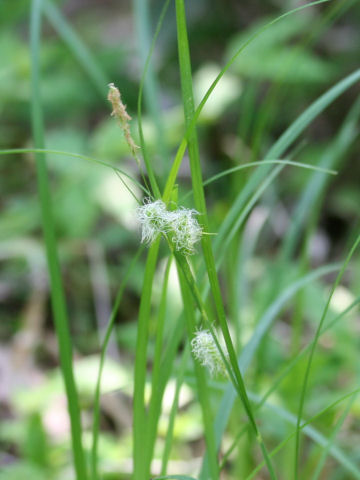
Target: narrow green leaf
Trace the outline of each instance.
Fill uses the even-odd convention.
[[[148,475],[146,468],[147,462],[144,453],[144,438],[146,434],[147,424],[144,395],[145,391],[146,370],[147,360],[147,352],[151,306],[151,295],[160,241],[160,236],[151,246],[149,250],[146,265],[139,311],[136,348],[134,383],[134,399],[133,403],[134,407],[133,420],[133,449],[134,471],[134,480],[144,480]]]
[[[340,267],[336,266],[326,266],[316,270],[293,283],[270,305],[259,321],[255,331],[248,343],[244,348],[238,359],[240,369],[244,375],[263,338],[279,313],[284,306],[299,290],[318,278],[336,270]],[[229,419],[236,397],[232,387],[229,384],[223,396],[218,409],[215,420],[215,428],[217,445],[219,445]],[[203,465],[201,479],[206,478]]]
[[[109,80],[95,60],[91,52],[87,47],[68,22],[56,5],[50,0],[43,0],[44,12],[49,21],[62,39],[67,45],[74,56],[92,81],[94,86],[97,90],[101,98],[105,100],[107,92],[107,85],[109,84]]]
[[[82,435],[79,402],[74,377],[72,361],[72,349],[66,305],[57,250],[54,221],[51,202],[51,197],[45,156],[42,152],[35,155],[37,173],[38,189],[42,218],[42,222],[50,280],[52,308],[59,349],[61,369],[65,385],[71,429],[72,446],[76,476],[77,480],[87,480],[87,474],[81,435]],[[31,111],[33,135],[35,147],[39,149],[44,149],[44,130],[40,88],[40,80],[41,76],[39,60],[41,28],[42,0],[32,0],[31,5],[30,33],[31,63]]]
[[[310,374],[313,359],[318,340],[329,308],[331,300],[336,289],[339,284],[352,256],[360,242],[360,234],[356,239],[349,252],[334,283],[326,304],[321,318],[315,334],[314,341],[311,348],[302,386],[300,396],[298,413],[295,449],[295,459],[294,472],[295,478],[298,478],[298,470],[300,447],[300,429],[303,413]]]
[[[107,350],[121,301],[130,276],[140,256],[144,249],[141,245],[132,260],[128,268],[120,285],[114,304],[105,334],[101,349],[99,367],[94,398],[93,417],[93,425],[92,432],[93,436],[90,461],[91,465],[91,476],[92,480],[99,480],[97,456],[98,446],[98,440],[100,431],[100,404],[101,384],[103,369],[105,361]]]
[[[145,192],[144,193],[150,196],[150,192],[139,182],[125,171],[110,163],[80,154],[71,152],[57,150],[45,149],[30,149],[12,149],[0,150],[0,155],[14,154],[31,153],[43,153],[68,156],[73,158],[77,158],[97,164],[107,167],[120,174],[125,176],[141,189]]]

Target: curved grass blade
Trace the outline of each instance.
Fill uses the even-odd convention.
[[[151,295],[160,241],[160,236],[149,248],[146,264],[139,310],[137,335],[136,346],[133,405],[133,450],[134,472],[134,480],[143,480],[146,476],[146,459],[143,453],[143,441],[147,426],[144,395],[145,391],[147,356],[147,349],[149,333],[149,328],[151,305]]]
[[[111,314],[106,330],[101,349],[99,367],[94,398],[93,421],[92,435],[93,435],[90,460],[91,470],[91,476],[92,480],[99,480],[97,456],[99,431],[100,429],[100,403],[101,383],[104,364],[108,346],[122,298],[130,276],[140,256],[144,249],[144,246],[140,246],[132,260],[125,274],[118,291]]]
[[[314,271],[293,283],[271,304],[260,320],[253,335],[241,354],[238,359],[240,369],[244,375],[261,341],[279,313],[285,305],[299,290],[307,285],[311,282],[331,272],[338,270],[339,266],[330,266],[322,267]],[[221,401],[215,420],[215,428],[217,444],[219,446],[236,398],[232,387],[229,385],[226,389]],[[206,473],[203,468],[200,479],[206,479]]]
[[[141,118],[142,118],[141,108],[143,91],[145,88],[145,100],[156,130],[156,142],[163,165],[163,173],[165,173],[166,165],[167,151],[165,143],[164,127],[161,116],[159,96],[159,88],[155,72],[150,63],[150,60],[167,11],[169,6],[170,0],[166,0],[162,8],[154,35],[151,42],[150,21],[149,9],[147,0],[134,0],[135,23],[140,46],[140,52],[143,68],[143,72],[140,83],[138,99],[138,118],[139,134],[141,146],[144,157],[145,164],[152,169],[151,163],[147,152],[143,134]],[[157,198],[160,198],[160,191],[154,191]],[[151,45],[148,54],[146,54],[149,44]]]
[[[147,74],[150,66],[150,62],[155,46],[159,34],[170,2],[170,0],[166,0],[161,12],[154,36],[151,45],[148,55],[145,62],[144,68],[140,82],[137,106],[138,116],[138,127],[140,143],[146,168],[148,173],[150,182],[155,198],[159,199],[161,196],[160,190],[157,183],[154,170],[151,163],[146,147],[142,125],[142,101],[143,91]],[[159,133],[161,128],[159,123],[158,128]],[[149,83],[153,83],[152,79]],[[161,121],[158,119],[157,123]]]
[[[323,193],[327,184],[328,178],[319,173],[315,173],[310,179],[303,191],[300,199],[292,216],[292,221],[286,233],[281,249],[281,255],[282,259],[288,259],[294,251],[296,244],[296,240],[299,236],[300,230],[310,209],[314,207]],[[335,138],[324,152],[320,161],[320,167],[331,168],[338,167],[339,162],[342,162],[349,147],[358,135],[357,127],[360,110],[360,99],[358,99],[348,114]]]
[[[346,399],[359,393],[360,391],[360,387],[351,392],[346,394],[303,423],[300,428],[307,436],[320,446],[325,447],[329,440],[320,433],[320,432],[309,425],[322,415]],[[356,464],[338,447],[336,445],[332,445],[329,451],[332,457],[338,461],[348,473],[350,473],[355,479],[360,480],[360,472]],[[296,416],[284,409],[267,403],[266,406],[273,413],[284,419],[288,424],[296,425],[297,421]],[[296,436],[296,429],[291,434],[272,451],[269,455],[273,456],[285,446],[290,440]],[[246,480],[250,480],[265,466],[264,462],[261,462],[246,479]]]
[[[305,400],[312,363],[318,341],[330,304],[331,300],[336,289],[339,284],[344,273],[352,257],[352,256],[360,242],[360,235],[359,235],[352,246],[333,285],[317,329],[315,334],[314,341],[311,348],[307,365],[300,395],[296,432],[295,453],[295,459],[294,472],[295,478],[298,478],[298,470],[300,447],[300,431],[301,419],[303,415]]]
[[[195,127],[187,137],[192,182],[196,209],[199,211],[201,221],[205,235],[202,236],[202,247],[209,280],[210,285],[220,326],[229,356],[229,359],[232,367],[232,371],[235,376],[237,387],[237,391],[247,414],[255,434],[256,439],[265,458],[270,475],[272,479],[276,479],[276,475],[267,453],[263,440],[257,426],[252,410],[251,405],[248,399],[244,382],[236,360],[236,354],[232,342],[226,319],[225,310],[222,301],[221,293],[216,271],[214,256],[212,250],[210,237],[206,234],[209,232],[204,192],[202,184],[202,177],[197,136]],[[176,0],[176,18],[181,84],[186,128],[189,127],[194,117],[194,103],[192,85],[192,78],[189,47],[188,42],[184,0]],[[211,466],[212,454],[210,451],[208,458]]]
[[[60,155],[68,156],[73,158],[77,158],[97,164],[104,166],[111,169],[116,172],[126,177],[130,180],[146,194],[150,196],[150,192],[139,182],[125,171],[109,163],[90,157],[81,154],[70,152],[58,150],[36,148],[32,149],[31,148],[27,149],[12,149],[0,150],[0,155],[14,154],[31,153],[38,153]]]
[[[246,48],[246,47],[266,30],[279,21],[289,15],[295,14],[305,8],[311,7],[330,0],[320,0],[318,1],[312,2],[289,11],[271,21],[262,27],[245,42],[243,44],[226,64],[220,72],[207,91],[196,109],[195,113],[191,116],[189,124],[186,127],[186,131],[177,152],[167,181],[163,197],[164,202],[168,203],[172,189],[176,180],[178,170],[181,164],[183,156],[185,152],[189,136],[192,134],[202,110],[213,91],[223,76],[240,55]],[[281,156],[281,154],[268,155],[271,157],[276,158]]]
[[[293,161],[285,159],[267,159],[269,160],[256,161],[242,164],[238,166],[228,169],[213,176],[203,182],[203,186],[209,185],[211,183],[223,177],[235,172],[251,167],[256,167],[260,165],[269,164],[278,164],[294,166],[319,172],[331,175],[337,175],[338,172],[334,170],[300,162]]]
[[[172,260],[172,256],[170,256],[165,270],[159,309],[157,317],[156,333],[155,350],[152,370],[151,389],[151,396],[148,411],[148,422],[147,429],[144,436],[145,442],[144,454],[147,458],[147,464],[146,469],[150,471],[151,462],[153,455],[155,445],[158,422],[160,416],[163,396],[162,395],[163,391],[159,388],[161,371],[161,360],[163,345],[164,323],[165,325],[167,293],[169,277]]]
[[[214,175],[203,182],[204,187],[224,177],[241,170],[249,168],[256,167],[263,165],[270,164],[277,165],[275,164],[294,166],[301,168],[307,169],[326,174],[332,175],[336,175],[339,173],[335,170],[334,170],[300,162],[293,161],[285,159],[276,159],[272,160],[264,160],[245,163],[240,165],[223,171],[219,173]],[[189,197],[192,193],[192,190],[182,197],[182,201]]]
[[[198,398],[201,407],[206,445],[209,455],[207,458],[207,463],[209,475],[209,480],[218,480],[219,476],[219,466],[217,456],[217,451],[214,431],[213,416],[211,405],[209,398],[209,389],[204,369],[199,364],[193,355],[193,361],[196,380]],[[186,277],[181,266],[177,263],[178,269],[178,277],[179,279],[187,327],[188,339],[189,344],[196,330],[196,321],[194,311],[192,304],[192,293]],[[178,263],[178,257],[175,256],[176,259]]]
[[[310,28],[306,36],[299,44],[294,46],[293,52],[288,61],[283,64],[281,69],[278,73],[278,77],[268,90],[262,103],[261,109],[254,127],[254,132],[252,142],[252,146],[253,158],[256,158],[263,132],[265,131],[266,127],[275,115],[280,114],[282,106],[278,100],[280,93],[283,99],[288,85],[284,84],[284,77],[296,64],[297,58],[300,52],[304,51],[306,47],[313,45],[315,41],[319,38],[321,34],[333,24],[337,18],[346,12],[357,0],[340,0],[337,2],[330,2],[329,9],[322,14],[319,20],[315,20],[315,25]]]
[[[43,4],[44,12],[49,21],[62,39],[67,45],[79,63],[90,78],[102,99],[106,99],[107,87],[109,80],[97,63],[91,52],[68,22],[56,5],[50,0],[43,0]]]
[[[278,387],[281,383],[289,374],[298,363],[310,349],[313,342],[312,342],[307,345],[294,357],[291,360],[273,382],[271,386],[256,405],[255,408],[256,410],[260,409],[271,395]],[[321,335],[332,328],[336,324],[348,313],[356,306],[360,303],[360,296],[350,305],[327,325],[322,330],[320,334]],[[248,430],[247,424],[237,435],[231,446],[228,450],[223,456],[222,465],[225,465],[226,460],[230,454],[235,448],[237,443],[243,434]]]
[[[324,94],[305,110],[281,136],[265,156],[265,161],[269,158],[280,158],[296,139],[315,118],[328,106],[337,98],[355,83],[360,80],[360,68],[353,73],[343,79]],[[270,169],[270,165],[265,165],[259,167],[249,178],[246,184],[235,200],[224,221],[214,241],[214,251],[218,252],[227,237],[232,226],[238,217],[240,212],[251,193],[269,173]]]
[[[351,408],[357,397],[360,389],[357,389],[354,394],[350,397],[349,401],[343,413],[338,420],[330,436],[328,439],[327,443],[324,447],[322,454],[312,478],[312,480],[318,480],[325,463],[327,457],[331,448],[334,444],[336,436],[340,430],[351,409]]]
[[[186,347],[183,353],[181,362],[177,376],[176,384],[173,402],[170,413],[165,442],[162,458],[161,475],[166,475],[167,467],[170,456],[173,435],[175,422],[176,413],[177,413],[180,394],[181,387],[183,383],[185,375],[186,368],[190,357],[190,351],[188,347]]]

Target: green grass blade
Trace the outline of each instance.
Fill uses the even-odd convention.
[[[316,443],[325,448],[329,440],[312,426],[310,424],[322,415],[346,399],[359,393],[360,387],[355,390],[346,394],[319,412],[301,425],[301,431]],[[353,478],[360,480],[360,471],[357,466],[340,448],[333,444],[329,451],[332,457],[338,461],[347,472],[351,474]],[[267,403],[266,407],[270,410],[271,414],[274,414],[283,419],[288,423],[292,425],[296,425],[297,420],[295,415],[282,408]],[[295,430],[272,451],[270,455],[273,456],[285,446],[290,440],[296,436],[296,430]],[[262,469],[265,464],[263,462],[256,467],[256,468],[245,480],[251,480]],[[252,397],[256,398],[257,396]]]
[[[312,478],[312,480],[318,480],[320,476],[325,463],[327,457],[334,443],[337,434],[340,430],[351,409],[351,408],[357,397],[359,392],[359,388],[350,398],[348,403],[343,413],[340,417],[336,423],[335,427],[332,432],[328,441],[323,450],[322,454]]]
[[[140,246],[132,260],[125,274],[118,291],[111,314],[106,330],[101,350],[98,374],[97,379],[94,400],[93,425],[92,432],[93,436],[90,461],[91,469],[91,476],[92,480],[99,480],[97,456],[98,446],[98,439],[100,431],[100,403],[101,383],[104,364],[108,346],[122,298],[130,276],[140,256],[144,249],[144,246]]]
[[[296,139],[314,119],[338,97],[353,85],[360,79],[360,69],[358,69],[343,79],[315,101],[309,108],[302,113],[284,133],[268,152],[265,158],[280,158],[284,152]]]
[[[271,121],[277,115],[281,114],[282,105],[279,101],[279,96],[285,98],[286,94],[289,89],[289,85],[284,82],[284,76],[292,70],[296,66],[296,62],[299,54],[307,48],[314,48],[314,42],[335,22],[336,18],[345,13],[346,10],[352,7],[352,2],[348,0],[340,0],[337,2],[330,2],[328,10],[324,12],[310,29],[306,32],[306,37],[299,42],[301,43],[294,46],[292,55],[289,57],[288,61],[283,64],[275,80],[271,85],[262,102],[261,108],[254,127],[254,132],[252,142],[251,150],[253,154],[252,158],[256,158],[263,134]]]
[[[160,236],[149,248],[144,277],[139,311],[137,335],[135,364],[133,406],[134,404],[133,423],[133,449],[134,471],[134,480],[144,480],[149,476],[146,472],[146,458],[144,454],[143,442],[146,434],[147,425],[147,421],[145,409],[145,401],[144,397],[145,389],[147,357],[147,349],[149,333],[149,327],[151,307],[151,298],[152,288],[160,242]]]
[[[144,64],[143,72],[140,83],[137,106],[138,116],[138,127],[140,143],[145,165],[146,167],[153,192],[156,198],[160,198],[161,196],[153,167],[146,146],[142,125],[142,100],[144,87],[150,67],[150,63],[157,39],[161,29],[169,4],[170,0],[166,0],[161,12],[154,36],[151,45],[150,49]],[[161,121],[160,120],[158,110],[158,106],[152,106],[152,102],[151,100],[150,110],[155,118],[155,122],[158,134],[163,137]],[[151,90],[155,88],[154,77],[154,73],[150,71],[150,78],[148,78],[149,83],[145,84],[148,86],[147,98],[150,102]],[[135,8],[139,17],[141,15],[140,8],[135,6]],[[144,51],[148,47],[143,45],[141,50]],[[144,0],[137,0],[137,4],[138,4]],[[164,154],[164,145],[162,148]],[[163,143],[161,139],[161,146]]]
[[[200,115],[202,110],[210,96],[223,76],[240,55],[246,48],[246,47],[266,30],[279,21],[289,15],[295,14],[305,8],[311,7],[321,3],[326,2],[330,0],[321,0],[312,2],[292,10],[276,18],[262,27],[244,43],[222,69],[205,94],[195,112],[190,118],[191,122],[187,126],[185,134],[181,142],[175,157],[166,185],[163,197],[165,204],[169,201],[172,189],[176,180],[178,170],[181,164],[183,156],[186,150],[188,140],[196,126],[196,123]],[[281,155],[271,155],[267,158],[282,156]]]
[[[238,386],[239,396],[243,404],[268,467],[269,472],[272,479],[276,479],[275,473],[256,423],[249,400],[248,401],[245,385],[240,371],[238,367],[235,350],[231,338],[226,319],[225,310],[223,305],[220,287],[216,271],[215,261],[212,249],[210,237],[207,234],[209,230],[208,224],[199,153],[198,142],[195,127],[191,133],[187,135],[194,200],[196,208],[199,212],[199,218],[205,233],[202,238],[202,247],[209,280],[210,285],[220,326],[229,356],[229,360],[231,364]],[[176,0],[176,13],[179,57],[181,84],[186,128],[189,128],[193,120],[195,112],[192,85],[192,78],[189,47],[188,42],[184,1],[182,0]]]
[[[68,321],[65,297],[62,282],[56,242],[54,221],[51,203],[51,197],[45,157],[42,153],[35,154],[37,175],[38,189],[42,218],[42,223],[50,281],[52,308],[59,349],[61,369],[65,385],[71,429],[72,446],[76,476],[77,480],[87,480],[87,473],[81,437],[82,433],[79,403],[75,382],[72,361],[72,349]],[[31,113],[34,143],[38,149],[44,149],[44,131],[40,89],[40,68],[39,61],[41,26],[42,4],[41,0],[33,0],[31,4],[30,36],[31,50]]]
[[[162,170],[164,175],[167,169],[167,160],[168,154],[165,142],[164,126],[161,115],[159,88],[157,77],[150,61],[164,18],[170,4],[170,0],[166,0],[162,8],[154,36],[151,33],[150,16],[148,0],[134,0],[134,13],[137,35],[139,42],[140,57],[144,68],[139,90],[138,111],[139,132],[145,163],[151,165],[147,153],[141,126],[141,101],[143,90],[145,91],[145,102],[155,127],[156,133],[156,142],[162,162]],[[157,198],[160,198],[160,191],[154,192]],[[149,44],[151,45],[149,53],[147,53]]]
[[[107,91],[107,87],[109,80],[97,63],[91,52],[83,42],[54,3],[50,0],[43,0],[44,12],[47,18],[58,34],[69,48],[81,66],[88,75],[102,99],[106,99]]]
[[[319,98],[298,117],[295,121],[281,136],[265,156],[265,160],[273,158],[280,158],[284,153],[298,137],[319,114],[337,98],[360,79],[360,68],[353,73],[343,79]],[[214,241],[214,251],[218,253],[227,237],[232,226],[238,217],[240,212],[251,193],[255,190],[264,178],[268,175],[271,168],[269,164],[259,167],[249,178],[246,184],[235,200],[224,221]]]
[[[181,387],[183,383],[186,369],[190,355],[190,351],[188,347],[185,347],[177,376],[176,384],[173,402],[170,413],[165,442],[162,458],[161,475],[166,475],[168,462],[170,457],[175,421],[176,414],[178,410],[178,406]]]
[[[270,305],[257,324],[255,330],[250,339],[242,351],[239,362],[242,370],[246,371],[248,368],[262,340],[277,316],[283,307],[296,293],[310,282],[322,276],[339,270],[339,265],[329,265],[320,268],[306,275],[292,284],[284,290],[276,300]]]
[[[334,283],[326,304],[324,310],[314,337],[314,341],[311,348],[307,365],[300,395],[297,423],[297,426],[295,448],[295,459],[294,472],[295,478],[298,478],[298,470],[300,447],[300,430],[301,420],[303,413],[310,374],[311,367],[317,344],[330,304],[333,295],[352,257],[352,256],[360,242],[360,234],[356,239],[347,257],[344,262],[340,271]]]
[[[59,150],[45,149],[33,148],[35,149],[27,148],[22,149],[12,149],[0,150],[0,155],[16,154],[29,153],[47,153],[53,155],[63,155],[68,157],[81,159],[90,162],[104,166],[111,169],[116,172],[126,177],[130,180],[146,194],[150,197],[150,192],[139,182],[125,171],[110,163],[100,160],[81,154]]]
[[[168,285],[172,256],[170,256],[165,270],[162,291],[157,319],[155,348],[152,371],[151,392],[151,396],[148,411],[148,423],[146,432],[144,453],[147,457],[147,471],[150,470],[151,462],[153,455],[155,445],[158,421],[160,416],[162,403],[162,390],[158,388],[161,376],[161,360],[163,345],[163,341],[164,327],[166,315],[166,306]]]
[[[292,221],[283,241],[281,251],[281,255],[283,259],[289,258],[295,249],[297,238],[299,238],[300,229],[304,223],[309,211],[316,205],[318,200],[323,193],[328,182],[328,178],[318,172],[312,176],[304,189],[299,202],[292,216]],[[357,129],[358,120],[360,112],[360,101],[358,100],[351,109],[339,131],[336,137],[326,149],[323,154],[320,161],[320,167],[331,168],[337,167],[339,163],[343,161],[350,146],[358,134]]]
[[[265,403],[268,398],[275,392],[281,383],[290,373],[298,363],[311,348],[312,342],[311,342],[296,354],[286,366],[272,383],[272,384],[265,394],[262,397],[260,401],[256,404],[255,409],[257,410],[261,408]],[[356,306],[360,303],[360,295],[357,299],[336,317],[324,328],[322,330],[320,334],[321,335],[332,328],[336,324],[340,321]],[[246,425],[237,435],[233,443],[224,455],[222,461],[222,465],[226,464],[226,459],[234,449],[238,441],[248,428]]]
[[[235,172],[248,168],[255,167],[266,164],[272,165],[276,164],[296,166],[301,168],[308,169],[319,172],[331,175],[337,175],[337,171],[322,167],[284,159],[276,159],[272,160],[268,160],[256,161],[242,164],[238,166],[228,169],[213,176],[203,182],[203,186],[209,185],[211,183],[223,177]]]
[[[256,167],[267,164],[272,165],[277,165],[275,164],[294,166],[301,168],[312,170],[316,172],[320,172],[326,174],[332,175],[336,175],[339,173],[337,171],[319,166],[315,166],[310,164],[283,159],[275,159],[273,160],[265,160],[257,161],[246,163],[240,165],[223,171],[219,173],[214,175],[203,182],[204,187],[226,176],[244,169]],[[192,190],[182,197],[182,201],[189,197],[192,193]]]
[[[338,265],[334,266],[330,266],[322,267],[314,271],[290,285],[269,307],[259,321],[258,325],[253,335],[247,345],[239,356],[239,365],[242,372],[245,373],[263,338],[266,333],[283,307],[299,290],[315,280],[339,269]],[[217,445],[219,445],[229,419],[235,400],[235,394],[230,384],[226,390],[221,400],[215,420],[215,428]]]
[[[209,480],[219,480],[219,468],[213,422],[213,414],[211,408],[211,403],[209,399],[209,395],[207,382],[204,370],[193,356],[193,361],[197,387],[197,392],[202,412],[202,417],[204,428],[206,446],[209,453],[208,458]],[[188,341],[191,342],[196,330],[196,323],[193,306],[192,295],[191,291],[183,272],[181,266],[178,270],[178,274],[183,302],[188,333]]]
[[[273,382],[271,386],[268,390],[264,395],[261,401],[257,406],[258,409],[271,395],[277,388],[280,384],[284,378],[286,378],[293,369],[297,364],[304,356],[308,352],[309,352],[313,342],[311,342],[296,354],[286,366],[283,370]],[[342,312],[325,327],[320,333],[321,335],[330,329],[342,319],[348,313],[356,306],[360,303],[360,296],[353,303]]]

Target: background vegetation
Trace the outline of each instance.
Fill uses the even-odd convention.
[[[338,172],[334,175],[292,165],[268,165],[268,174],[252,188],[250,196],[242,201],[239,195],[252,181],[255,168],[238,169],[204,187],[213,245],[227,317],[251,402],[255,405],[270,388],[275,390],[255,414],[269,452],[294,433],[310,347],[300,358],[298,353],[311,344],[323,314],[326,331],[318,338],[301,418],[309,419],[325,409],[302,433],[299,466],[300,478],[344,479],[360,478],[359,427],[359,319],[360,257],[356,249],[325,313],[326,304],[338,273],[359,233],[360,177],[358,123],[360,111],[358,77],[350,77],[359,66],[360,9],[358,1],[333,0],[304,9],[275,23],[253,40],[223,76],[197,121],[203,179],[246,163],[270,159],[285,159]],[[137,98],[144,65],[164,2],[159,0],[35,2],[43,5],[39,59],[40,77],[33,79],[37,51],[29,1],[19,0],[0,4],[0,90],[1,106],[0,129],[0,261],[0,376],[0,479],[74,479],[70,429],[63,383],[59,367],[59,346],[52,313],[34,153],[27,150],[41,146],[41,133],[36,126],[36,97],[44,118],[46,155],[59,255],[74,354],[73,368],[80,402],[85,458],[90,459],[94,398],[101,346],[117,292],[139,247],[140,235],[135,213],[138,204],[114,170],[91,159],[115,166],[141,181],[136,164],[106,100],[108,82],[116,83],[131,115],[134,138],[140,143],[137,130]],[[139,308],[147,252],[145,248],[129,274],[115,323],[103,372],[98,455],[103,478],[130,478],[132,470],[132,428],[134,369]],[[195,103],[199,103],[212,81],[241,45],[268,22],[300,4],[296,2],[217,0],[198,0],[186,3]],[[177,149],[185,132],[178,55],[175,5],[171,1],[163,22],[146,77],[142,121],[147,152],[162,191]],[[188,341],[182,337],[164,394],[153,461],[153,474],[159,474],[169,429],[176,381],[182,382],[167,472],[197,477],[204,455],[204,431],[192,361],[182,355]],[[209,407],[218,417],[231,416],[222,439],[219,459],[224,479],[246,479],[263,460],[252,434],[242,430],[247,420],[239,400],[226,414],[223,394],[230,388],[225,380],[207,378],[210,394]],[[159,313],[165,307],[164,351],[182,317],[182,302],[175,267],[169,268],[167,292],[163,282],[169,250],[162,241],[153,289],[146,391],[149,396]],[[294,478],[294,435],[274,457],[278,479]],[[179,203],[194,208],[189,160],[186,152],[177,177]],[[201,288],[207,288],[200,246],[192,261]],[[295,136],[280,154],[269,155],[285,131]],[[331,99],[322,96],[345,78],[351,78]],[[307,109],[316,102],[322,103],[312,117]],[[255,478],[270,478],[265,469],[254,473]],[[129,182],[138,199],[143,195],[139,187]],[[299,117],[305,126],[294,134]],[[77,157],[53,151],[77,153]],[[234,449],[223,458],[235,440]]]

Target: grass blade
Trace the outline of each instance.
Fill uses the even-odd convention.
[[[338,266],[326,266],[314,271],[290,285],[269,307],[261,318],[253,335],[248,343],[239,357],[239,367],[244,375],[252,360],[262,339],[283,307],[299,290],[318,278],[338,269]],[[224,432],[235,401],[235,395],[232,387],[229,384],[221,400],[215,420],[215,428],[217,445],[219,445]],[[199,477],[203,479],[205,477]]]
[[[50,189],[45,157],[43,153],[35,154],[37,174],[38,189],[42,218],[42,222],[50,280],[52,308],[59,349],[61,369],[65,385],[71,429],[72,446],[76,476],[77,480],[87,480],[87,473],[81,435],[82,435],[80,412],[77,390],[75,384],[72,360],[72,350],[65,297],[63,287],[56,243],[54,219],[52,210]],[[30,35],[31,51],[31,112],[34,143],[38,149],[44,149],[44,131],[40,89],[40,70],[39,59],[41,26],[42,4],[41,0],[32,0],[31,7]]]
[[[146,472],[146,458],[144,454],[143,441],[147,426],[147,421],[145,409],[145,398],[144,400],[147,358],[147,347],[148,343],[152,288],[160,242],[160,238],[158,238],[149,249],[146,265],[139,311],[136,349],[134,383],[134,403],[133,434],[134,480],[144,480],[148,476]]]
[[[125,274],[116,297],[114,304],[105,334],[101,350],[98,374],[97,378],[96,387],[94,398],[93,428],[92,430],[93,436],[90,461],[91,467],[91,476],[92,480],[99,480],[97,457],[100,422],[100,403],[101,383],[103,370],[108,346],[115,322],[116,316],[118,312],[124,291],[126,287],[129,278],[144,248],[142,245],[133,258]]]
[[[161,475],[166,475],[167,470],[167,466],[170,456],[176,414],[177,413],[180,394],[181,387],[183,383],[186,369],[190,355],[189,348],[186,347],[183,354],[177,377],[175,390],[173,402],[171,409],[165,441],[164,451],[163,453],[162,460]]]
[[[313,422],[322,415],[346,399],[357,394],[360,390],[358,387],[357,389],[343,396],[319,412],[301,425],[301,431],[316,443],[321,446],[326,447],[329,440],[320,433],[320,432],[310,425]],[[339,448],[333,444],[329,451],[332,457],[340,463],[347,472],[351,474],[353,478],[360,479],[360,471],[354,462]],[[267,403],[266,405],[273,415],[275,414],[290,424],[295,425],[297,421],[296,416],[284,409]],[[272,451],[270,455],[273,456],[285,446],[292,438],[296,436],[296,429],[291,434]],[[263,468],[264,462],[257,466],[250,476],[248,476],[246,480],[250,480]]]
[[[178,170],[181,164],[183,156],[186,150],[188,140],[196,126],[196,123],[200,115],[202,110],[210,96],[223,76],[240,55],[247,47],[253,41],[266,30],[279,21],[289,15],[295,14],[305,8],[311,7],[321,3],[324,3],[330,0],[319,0],[296,8],[276,18],[262,27],[243,44],[221,70],[205,94],[193,115],[189,117],[190,122],[186,127],[186,132],[181,142],[175,157],[165,188],[163,199],[166,204],[169,201],[172,189],[176,180]],[[282,154],[269,155],[268,158],[272,158],[281,157]]]
[[[237,382],[239,395],[248,416],[261,450],[265,458],[270,475],[272,479],[276,479],[275,473],[253,415],[252,408],[247,396],[245,385],[237,363],[236,354],[232,342],[226,319],[225,310],[223,305],[219,282],[217,276],[215,262],[211,244],[211,240],[207,233],[209,232],[202,178],[198,144],[196,130],[195,127],[187,137],[193,190],[195,205],[200,215],[200,219],[205,233],[202,237],[202,247],[210,285],[215,305],[220,326],[229,356],[230,363]],[[192,85],[192,78],[184,2],[183,0],[176,0],[176,9],[178,44],[180,69],[181,82],[186,128],[188,128],[193,120],[195,112]]]
[[[163,338],[166,313],[166,305],[168,285],[170,271],[172,260],[172,256],[170,256],[167,263],[165,271],[159,308],[157,318],[156,333],[155,350],[152,371],[151,396],[148,411],[148,422],[145,441],[145,454],[147,457],[147,470],[150,470],[151,462],[153,455],[155,445],[158,421],[160,416],[162,403],[162,395],[163,391],[157,387],[160,383],[161,369],[161,360],[163,345]]]
[[[209,479],[214,480],[218,480],[219,476],[219,467],[217,455],[216,442],[214,433],[213,416],[211,409],[211,404],[209,400],[207,381],[204,370],[199,364],[193,355],[193,360],[196,379],[198,397],[202,412],[202,416],[205,434],[206,446],[209,453],[207,460],[209,475]],[[194,312],[192,305],[192,294],[190,291],[190,287],[187,282],[185,276],[181,267],[179,265],[178,274],[183,301],[188,333],[188,341],[191,342],[196,330],[196,324]]]
[[[157,38],[160,32],[161,27],[170,2],[170,0],[166,0],[162,8],[155,34],[151,36],[151,26],[148,0],[133,0],[136,31],[139,42],[140,57],[144,68],[139,90],[138,111],[138,120],[141,145],[147,167],[151,164],[147,157],[146,147],[141,126],[141,101],[143,90],[145,91],[145,102],[155,127],[156,131],[156,142],[162,162],[162,173],[165,174],[167,165],[166,162],[168,154],[165,142],[164,127],[161,115],[160,106],[161,104],[159,92],[159,87],[156,75],[150,62]],[[160,191],[153,192],[157,194],[157,198],[160,198]],[[147,54],[149,44],[151,44],[149,53]]]
[[[337,434],[341,428],[351,409],[351,408],[357,397],[359,392],[359,388],[350,398],[349,401],[342,415],[341,415],[334,428],[327,443],[324,448],[320,459],[313,476],[311,480],[318,480],[330,450],[334,444],[335,439]]]
[[[35,148],[33,149],[29,148],[23,149],[12,149],[0,150],[0,155],[14,154],[31,153],[46,153],[54,155],[63,155],[84,160],[90,162],[104,166],[111,169],[116,172],[126,177],[134,183],[138,187],[147,195],[150,196],[150,192],[139,182],[125,171],[110,163],[100,160],[81,154],[71,152],[41,148]]]
[[[329,179],[320,173],[316,173],[310,179],[292,216],[292,221],[283,241],[281,255],[283,260],[288,259],[292,254],[296,245],[296,240],[299,236],[300,230],[310,209],[314,207],[323,193]],[[351,109],[337,135],[323,154],[320,163],[320,167],[331,168],[337,167],[339,163],[343,161],[350,146],[358,134],[357,129],[358,118],[360,113],[360,101],[358,100]]]
[[[311,367],[317,344],[330,304],[333,295],[349,263],[352,256],[360,242],[360,234],[356,239],[347,257],[344,262],[340,271],[334,283],[315,334],[314,341],[311,348],[307,365],[302,386],[300,397],[296,431],[295,454],[295,459],[294,472],[295,478],[298,478],[298,470],[300,447],[300,428],[305,402],[305,398],[307,390]]]
[[[90,78],[102,99],[106,99],[107,87],[109,80],[97,63],[91,52],[83,42],[68,22],[56,5],[50,0],[43,0],[44,12],[50,23],[69,48],[81,66]]]

